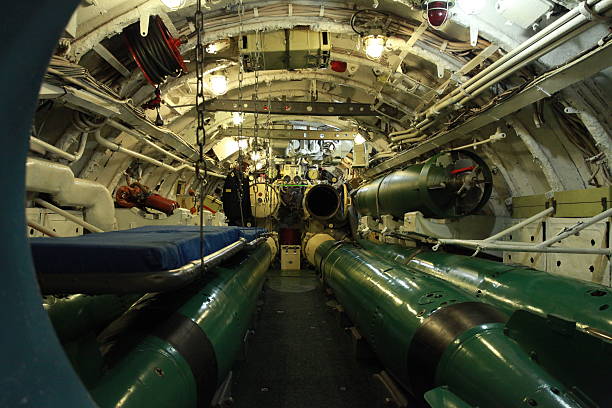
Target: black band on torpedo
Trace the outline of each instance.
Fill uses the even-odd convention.
[[[190,319],[178,313],[174,313],[161,325],[152,334],[172,345],[181,355],[186,361],[190,367],[196,383],[198,400],[198,407],[208,407],[215,393],[218,381],[217,362],[215,353],[212,344],[206,335],[198,325]]]
[[[507,320],[506,316],[495,308],[487,304],[478,302],[463,302],[450,305],[438,310],[428,317],[416,331],[409,347],[407,359],[407,370],[414,393],[419,396],[429,389],[433,388],[437,366],[444,352],[453,341],[460,335],[471,328],[488,323],[503,323]]]

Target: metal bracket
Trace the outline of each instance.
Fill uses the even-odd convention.
[[[101,43],[97,43],[92,49],[102,58],[114,68],[123,76],[127,78],[130,76],[130,72],[111,52],[105,47]]]
[[[594,13],[592,9],[588,6],[586,1],[582,1],[577,7],[578,11],[588,20],[590,21],[594,21],[601,22],[609,20],[609,18],[598,14]]]
[[[140,27],[140,33],[142,37],[146,37],[148,34],[149,19],[150,15],[150,11],[148,7],[139,6],[137,9],[138,12],[140,17],[139,21]]]

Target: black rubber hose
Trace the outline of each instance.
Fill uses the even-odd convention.
[[[125,37],[132,51],[133,57],[138,61],[139,65],[151,82],[157,85],[165,81],[167,76],[177,76],[181,74],[182,69],[180,64],[165,40],[163,31],[165,27],[158,16],[153,16],[149,21],[149,27],[147,36],[143,37],[141,36],[138,23],[132,25],[125,30]]]

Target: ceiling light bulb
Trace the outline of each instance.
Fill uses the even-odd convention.
[[[172,10],[176,10],[184,6],[186,0],[161,0],[161,1],[164,5]]]
[[[465,13],[470,14],[476,14],[480,12],[484,7],[487,1],[483,0],[457,0],[458,5]]]
[[[232,115],[232,121],[234,125],[238,125],[242,124],[244,120],[244,116],[242,112],[233,112]]]
[[[214,74],[216,75],[211,75],[209,79],[212,92],[217,96],[225,94],[228,90],[228,80],[226,76],[222,74]]]
[[[366,139],[360,134],[356,134],[354,138],[354,143],[358,145],[365,143]]]
[[[241,139],[238,141],[238,145],[240,149],[244,149],[243,150],[248,148],[249,144],[247,139]]]
[[[386,40],[383,36],[369,36],[365,38],[365,52],[368,57],[372,59],[379,59],[382,55],[385,46]]]

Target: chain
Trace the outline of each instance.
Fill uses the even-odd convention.
[[[196,107],[197,115],[196,140],[199,150],[199,157],[195,164],[196,176],[199,183],[199,215],[200,257],[203,262],[204,255],[204,198],[207,169],[207,164],[205,160],[204,151],[206,140],[204,94],[204,65],[205,49],[203,45],[202,38],[204,34],[204,16],[202,10],[202,0],[197,0],[196,10],[194,16],[197,38],[195,50],[196,50],[196,77],[197,81],[196,90]]]
[[[238,66],[238,84],[240,107],[239,113],[241,117],[238,130],[239,140],[242,140],[243,136],[243,124],[244,120],[243,103],[243,90],[244,70],[244,66],[242,58],[240,58]],[[238,41],[242,43],[243,29],[243,23],[244,7],[243,2],[244,1],[240,0],[238,9],[239,19],[239,32]],[[241,157],[242,153],[240,150],[239,154]],[[239,43],[239,50],[241,46]]]
[[[266,220],[269,225],[269,229],[271,230],[271,220],[272,206],[271,185],[269,177],[271,171],[271,167],[270,163],[271,159],[271,138],[270,140],[272,123],[271,118],[271,104],[272,100],[271,89],[271,80],[267,80],[268,95],[268,99],[267,104],[268,108],[266,120],[267,138],[266,138],[268,145],[266,149],[266,177],[265,175],[266,196],[265,196],[267,204],[269,208],[267,220]]]
[[[255,108],[254,115],[254,146],[258,149],[258,134],[259,130],[258,117],[258,106],[259,80],[259,75],[258,75],[260,60],[260,51],[261,47],[260,40],[261,35],[258,29],[255,33],[256,42],[254,72],[255,89],[254,98],[254,104]]]
[[[239,93],[240,109],[239,113],[241,117],[238,130],[238,140],[241,141],[243,136],[243,124],[244,120],[243,103],[243,88],[244,68],[242,59],[240,58],[238,70],[238,83]],[[238,189],[238,196],[241,222],[241,226],[245,226],[244,218],[243,203],[244,178],[242,173],[244,160],[243,155],[242,148],[239,147],[238,170],[240,185]],[[238,41],[242,41],[243,29],[243,20],[244,8],[243,1],[240,0],[238,9],[239,19],[239,32]],[[239,44],[239,50],[241,45]]]

